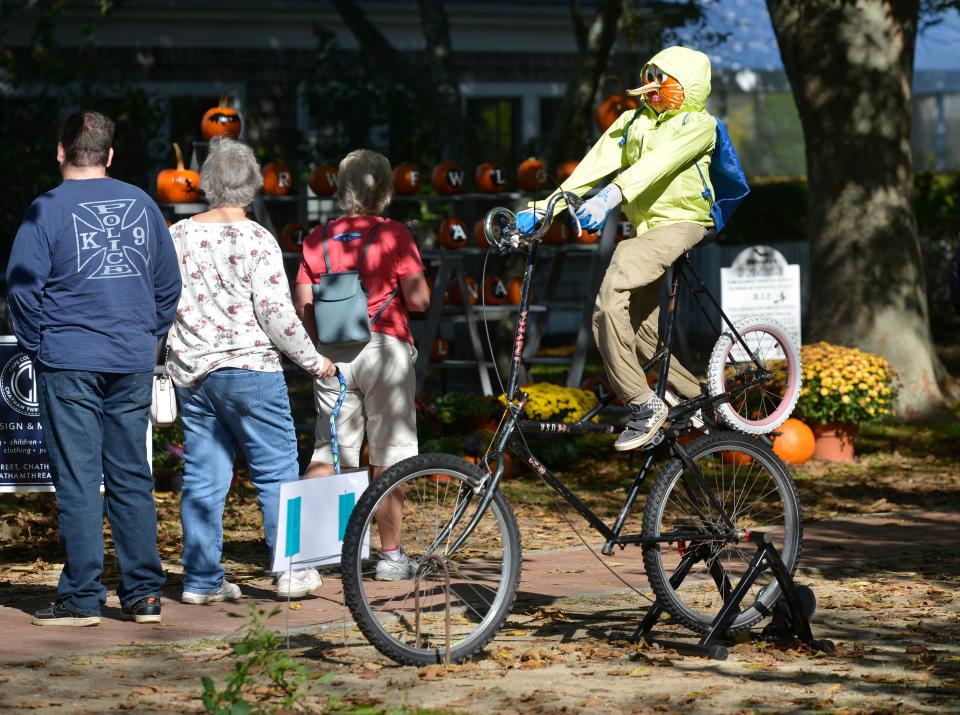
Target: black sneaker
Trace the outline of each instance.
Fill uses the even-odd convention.
[[[137,623],[157,623],[161,622],[161,599],[157,596],[147,596],[136,601],[129,606],[122,607],[122,613],[131,618]]]
[[[630,418],[614,445],[616,451],[626,451],[640,447],[652,440],[666,420],[668,413],[667,405],[654,394],[648,401],[640,405],[633,403],[629,404]]]
[[[57,601],[48,608],[37,611],[32,618],[32,624],[43,626],[49,625],[78,627],[100,625],[100,615],[87,615],[75,612],[64,606],[61,602]]]

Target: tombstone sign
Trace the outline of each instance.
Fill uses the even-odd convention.
[[[775,249],[765,246],[754,246],[740,252],[735,258],[731,267],[721,269],[721,301],[723,310],[734,324],[740,319],[758,316],[775,320],[785,328],[790,339],[799,347],[801,334],[801,300],[800,265],[788,264],[783,255]],[[767,357],[782,359],[782,354],[778,349],[776,354],[771,354]]]
[[[0,492],[41,491],[54,491],[40,423],[34,367],[27,355],[20,351],[14,336],[0,336]]]

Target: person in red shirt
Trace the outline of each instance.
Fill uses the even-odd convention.
[[[348,389],[337,424],[341,463],[344,467],[358,467],[364,433],[368,442],[372,478],[376,479],[391,465],[418,453],[415,406],[415,364],[417,353],[409,327],[409,311],[424,311],[430,304],[430,292],[419,253],[410,231],[401,223],[381,216],[392,197],[392,170],[387,157],[369,150],[357,150],[347,155],[337,168],[338,200],[346,215],[316,227],[305,240],[295,293],[295,305],[308,333],[316,341],[312,287],[327,270],[323,246],[326,242],[330,273],[358,269],[368,293],[368,316],[372,319],[387,304],[371,327],[371,341],[360,347],[324,346],[324,351],[343,373]],[[375,572],[378,580],[412,579],[417,565],[404,553],[399,541],[403,501],[392,496],[376,515],[382,553]],[[315,381],[315,401],[318,413],[315,449],[305,477],[326,476],[333,474],[329,419],[339,393],[339,382],[334,378]],[[368,237],[376,229],[361,265],[360,258]]]

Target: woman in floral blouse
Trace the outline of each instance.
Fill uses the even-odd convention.
[[[240,588],[226,580],[221,562],[223,509],[232,478],[235,452],[239,447],[245,456],[261,507],[265,538],[271,557],[276,539],[280,484],[298,479],[297,444],[281,362],[281,351],[319,380],[334,375],[335,366],[316,351],[293,308],[279,244],[266,229],[246,217],[245,209],[262,183],[260,170],[251,148],[229,139],[214,140],[201,170],[201,186],[211,210],[175,224],[170,228],[179,259],[183,289],[175,322],[169,334],[168,369],[176,386],[185,436],[185,465],[181,503],[183,534],[184,602],[197,604],[239,599]],[[276,589],[279,597],[300,597],[321,584],[316,569],[305,569],[279,575]]]

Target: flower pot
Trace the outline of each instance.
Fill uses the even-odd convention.
[[[852,423],[831,423],[827,424],[811,424],[816,440],[816,444],[813,458],[828,461],[852,461],[854,457],[854,443],[859,431],[859,425]]]

